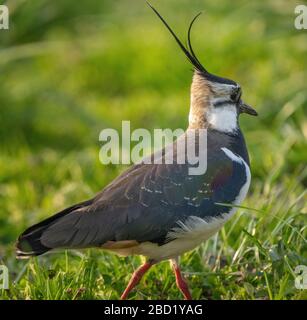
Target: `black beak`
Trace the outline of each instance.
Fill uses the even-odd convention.
[[[258,114],[255,109],[254,109],[250,106],[247,104],[245,104],[242,100],[239,105],[240,114],[241,113],[245,113],[250,115],[257,116]]]

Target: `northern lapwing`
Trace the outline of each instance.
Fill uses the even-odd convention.
[[[69,249],[95,247],[112,251],[121,255],[142,255],[147,258],[146,262],[135,271],[121,298],[126,299],[129,293],[140,281],[145,272],[153,265],[163,260],[170,259],[176,278],[176,283],[186,299],[192,299],[186,282],[181,274],[178,264],[178,257],[197,246],[217,232],[233,215],[237,206],[242,202],[248,191],[251,179],[249,158],[244,138],[239,126],[238,118],[241,113],[257,115],[256,111],[241,100],[242,92],[239,84],[231,80],[211,74],[204,67],[196,56],[191,45],[190,32],[197,15],[191,23],[188,32],[187,47],[182,43],[156,9],[149,5],[170,32],[194,68],[194,73],[191,88],[191,101],[189,117],[189,125],[183,137],[184,138],[193,130],[197,132],[206,128],[207,136],[207,150],[199,150],[199,156],[207,156],[207,171],[202,175],[189,175],[189,163],[159,164],[148,164],[140,163],[132,166],[108,185],[92,199],[76,204],[25,230],[19,237],[17,243],[17,258],[26,258],[40,255],[57,248]],[[188,151],[177,150],[175,142],[173,146],[174,154]]]

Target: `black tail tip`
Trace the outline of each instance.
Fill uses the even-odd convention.
[[[19,259],[27,259],[33,256],[38,256],[43,254],[50,250],[50,249],[44,246],[37,241],[31,241],[31,239],[26,239],[21,236],[22,237],[19,237],[16,243],[16,258]]]

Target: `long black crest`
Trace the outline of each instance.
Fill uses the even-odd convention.
[[[193,25],[196,20],[201,14],[201,12],[197,14],[193,19],[190,24],[188,31],[188,47],[190,51],[190,53],[199,64],[200,65],[201,65],[203,69],[204,69],[204,68],[196,56],[192,47],[191,40],[191,30]],[[206,71],[207,73],[207,70]]]
[[[148,2],[146,1],[149,6],[155,13],[163,23],[172,35],[183,52],[192,65],[199,71],[203,73],[208,74],[207,70],[205,69],[196,56],[192,47],[191,42],[191,35],[190,37],[192,27],[195,21],[199,16],[201,13],[197,14],[194,18],[190,24],[188,32],[188,48],[186,48],[171,28],[168,24],[155,8]]]
[[[159,13],[148,1],[146,1],[149,6],[155,13],[163,23],[172,35],[181,49],[184,53],[187,58],[197,71],[201,73],[206,79],[212,82],[214,82],[226,84],[235,86],[238,84],[232,80],[225,78],[217,76],[208,72],[203,66],[200,62],[195,53],[192,47],[191,40],[191,31],[194,23],[201,13],[198,14],[194,17],[189,26],[188,32],[187,47],[183,45],[183,44],[161,15]]]

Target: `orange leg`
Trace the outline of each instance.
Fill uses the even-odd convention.
[[[150,261],[148,261],[138,268],[133,274],[125,290],[121,296],[121,300],[125,300],[128,296],[131,290],[139,283],[143,276],[150,268],[154,263]]]
[[[176,278],[176,282],[177,286],[180,290],[184,296],[185,300],[192,300],[192,297],[189,291],[189,289],[186,281],[182,275],[180,271],[180,269],[177,260],[173,259],[171,261],[172,265]]]

